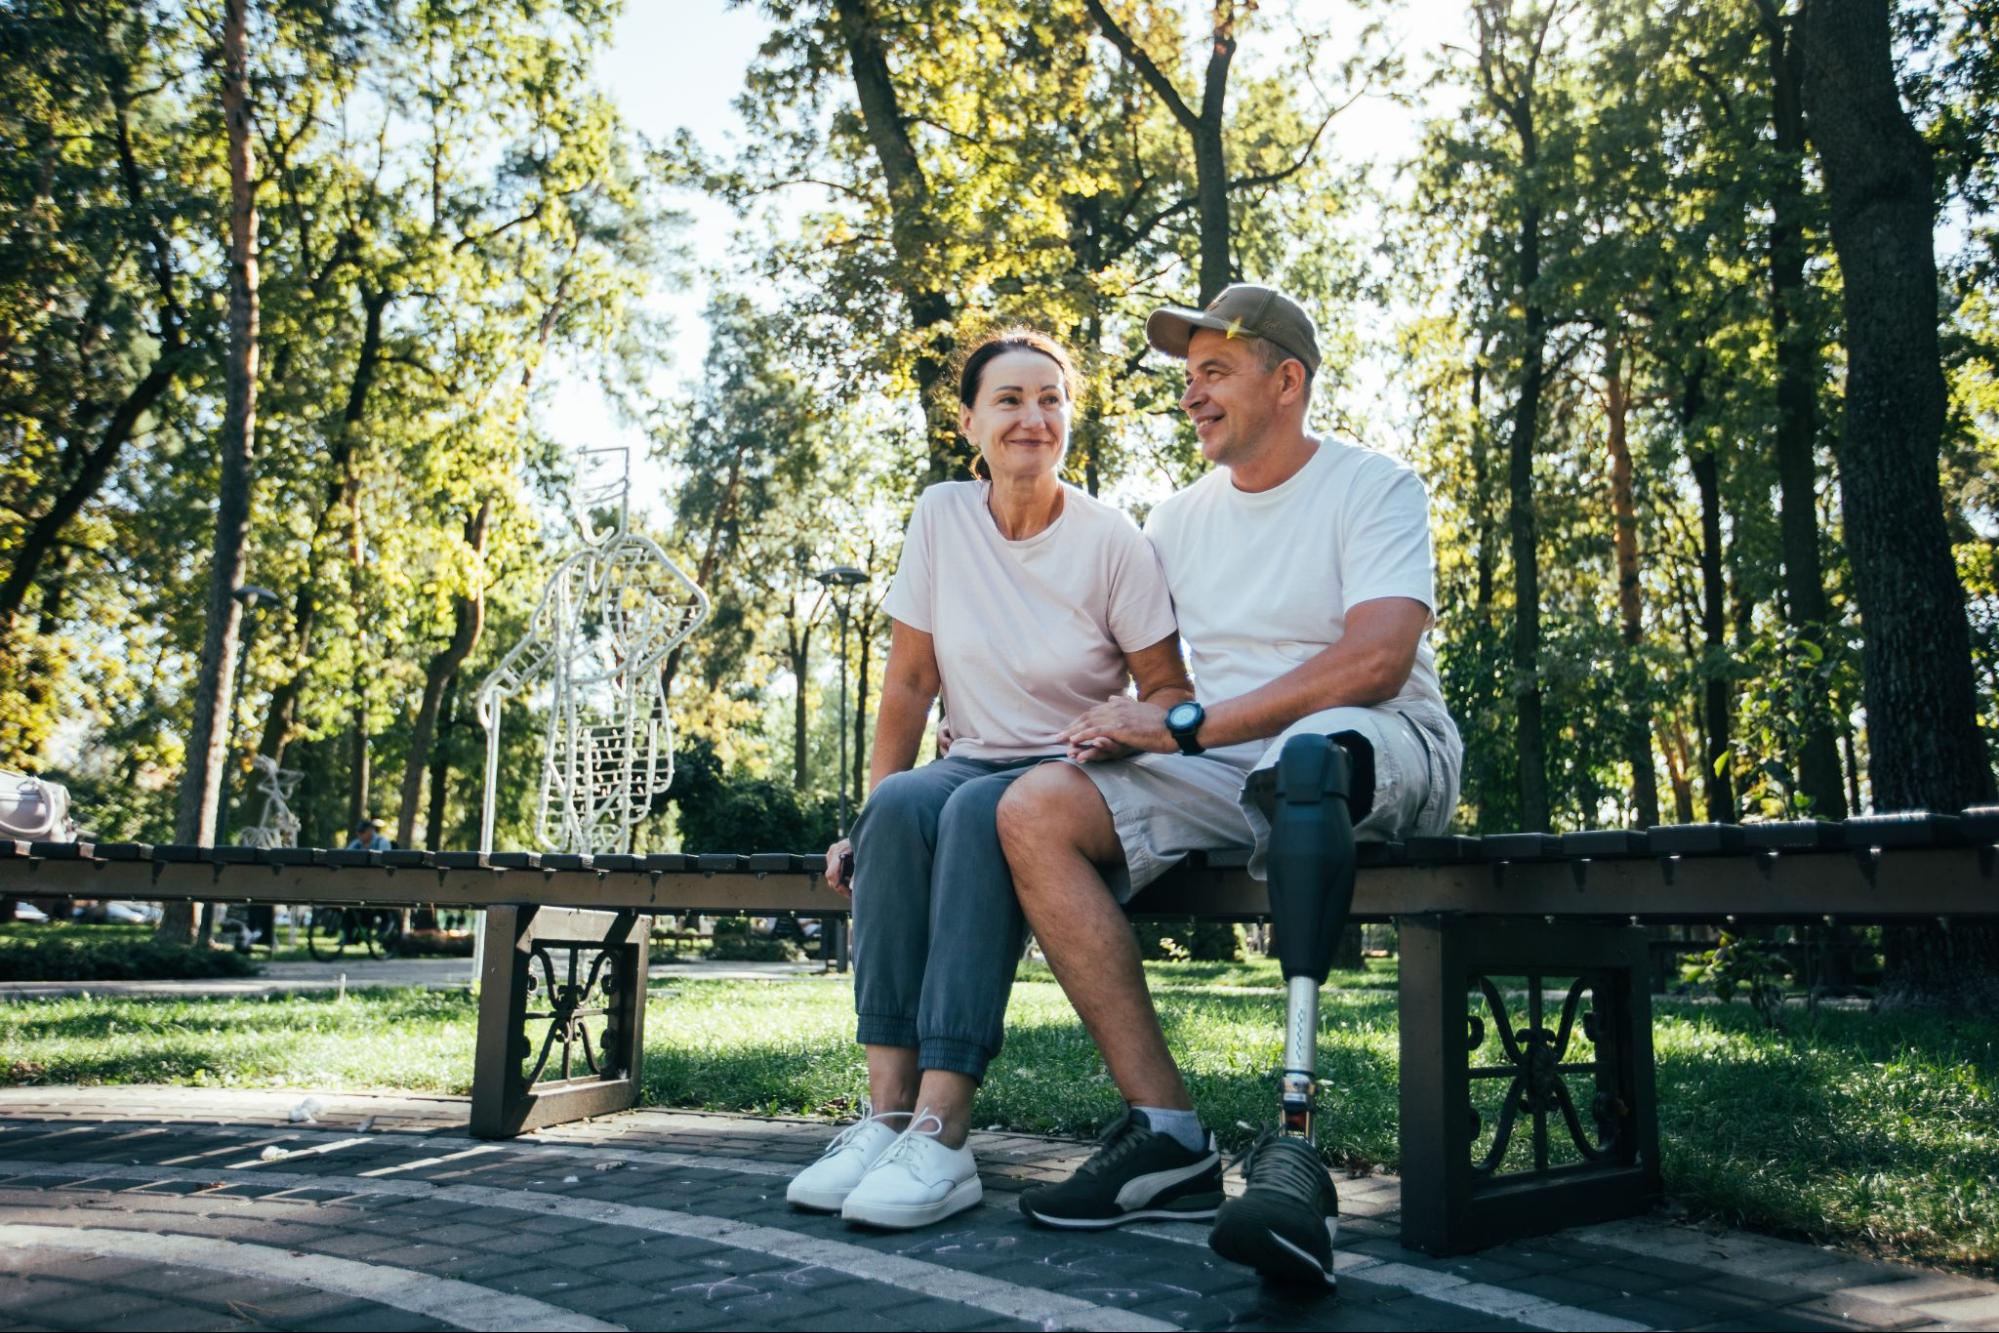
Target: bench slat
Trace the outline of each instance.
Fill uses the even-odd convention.
[[[1894,814],[1858,816],[1845,821],[1844,826],[1847,845],[1855,849],[1870,847],[1895,848],[1960,845],[1963,839],[1959,817],[1925,812],[1909,812]]]
[[[1712,823],[1655,826],[1647,831],[1651,851],[1656,855],[1671,856],[1719,854],[1740,851],[1745,845],[1743,828],[1739,825]]]
[[[1602,829],[1573,832],[1560,835],[1561,852],[1566,856],[1593,859],[1621,857],[1642,857],[1651,854],[1650,840],[1646,832],[1630,829]]]

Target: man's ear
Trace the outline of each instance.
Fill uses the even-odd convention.
[[[1302,400],[1309,391],[1309,380],[1303,363],[1295,359],[1285,359],[1280,365],[1279,370],[1281,378],[1281,397],[1286,403]]]

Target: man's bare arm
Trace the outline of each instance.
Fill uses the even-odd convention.
[[[1431,610],[1420,601],[1400,597],[1375,599],[1350,607],[1342,639],[1276,679],[1249,693],[1210,705],[1197,739],[1206,749],[1277,736],[1299,718],[1334,707],[1375,705],[1394,697],[1407,682],[1421,638],[1431,623]],[[1072,746],[1089,745],[1103,738],[1131,748],[1166,753],[1177,748],[1164,723],[1164,707],[1132,700],[1113,700],[1087,711],[1063,735]]]

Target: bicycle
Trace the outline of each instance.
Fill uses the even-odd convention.
[[[322,907],[312,909],[307,928],[307,946],[309,954],[315,961],[336,961],[349,956],[349,950],[358,946],[370,958],[400,955],[402,940],[402,913],[396,910],[359,907]]]

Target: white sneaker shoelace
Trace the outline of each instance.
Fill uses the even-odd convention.
[[[925,1108],[914,1115],[909,1125],[891,1146],[887,1148],[874,1165],[878,1168],[895,1164],[922,1178],[934,1174],[935,1160],[926,1162],[926,1149],[934,1149],[950,1155],[956,1151],[944,1146],[938,1136],[945,1126],[940,1117]],[[932,1167],[930,1171],[922,1170],[927,1166]]]
[[[912,1116],[912,1112],[895,1112],[873,1113],[870,1107],[864,1107],[864,1114],[860,1119],[840,1131],[830,1142],[822,1154],[821,1160],[830,1158],[856,1145],[855,1140],[865,1131],[878,1122],[885,1124],[890,1120],[900,1118],[906,1119]]]

